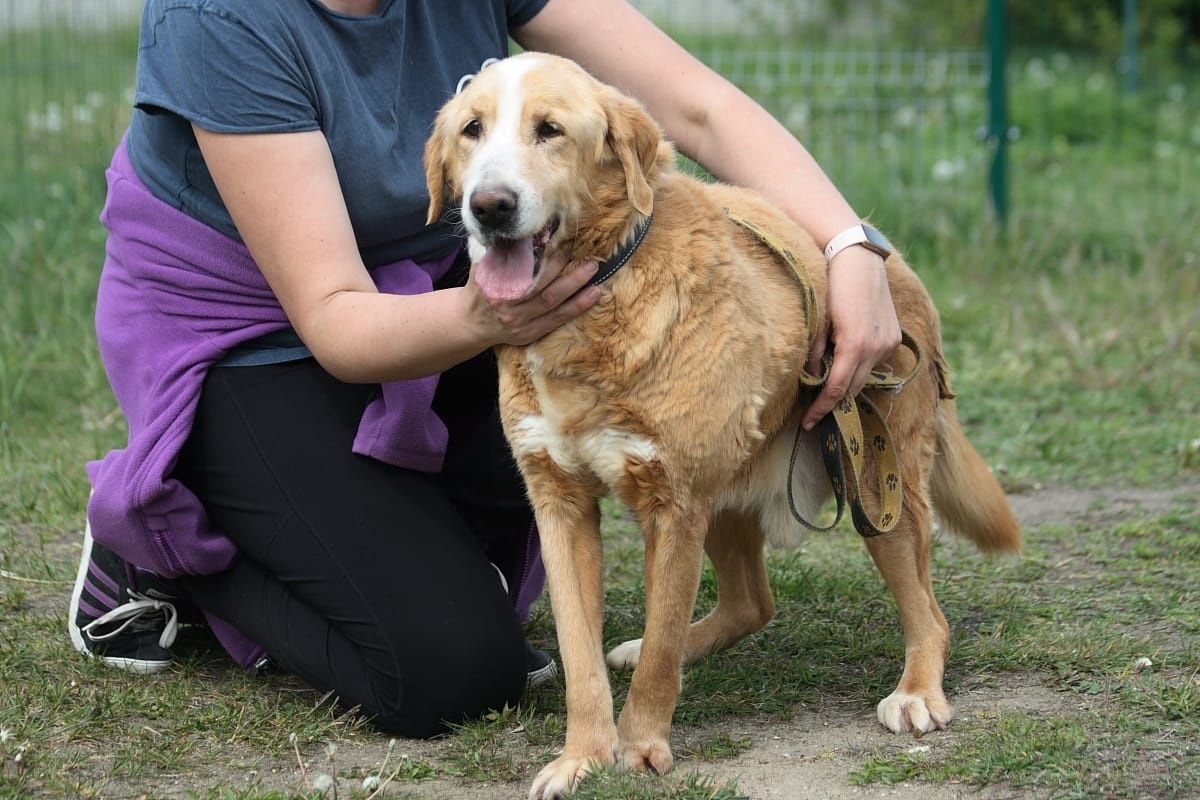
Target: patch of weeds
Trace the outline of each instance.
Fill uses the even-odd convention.
[[[932,777],[924,774],[931,772],[933,765],[927,754],[906,752],[888,756],[870,756],[860,769],[850,774],[851,782],[860,785],[878,783],[889,785],[901,783],[921,776]]]
[[[973,736],[953,746],[944,755],[932,757],[925,753],[904,752],[890,755],[876,755],[867,759],[862,768],[851,773],[850,779],[855,784],[894,783],[919,778],[937,781],[955,780],[980,786],[1006,782],[1018,787],[1033,785],[1046,789],[1077,791],[1098,786],[1097,765],[1093,757],[1096,717],[1066,719],[1062,718],[1042,719],[1023,714],[1001,716],[993,725],[983,730],[973,725]]]
[[[689,737],[679,749],[679,754],[704,761],[718,761],[733,758],[753,747],[753,740],[748,737],[741,737],[735,738],[724,732],[719,732],[713,734],[703,735],[698,740],[694,741]]]
[[[1123,700],[1146,713],[1166,722],[1178,724],[1186,735],[1200,736],[1200,671],[1189,674],[1142,674],[1122,685],[1120,692]]]
[[[572,800],[749,800],[739,792],[735,783],[719,784],[693,771],[682,776],[670,775],[666,777],[624,771],[609,767],[590,774],[572,796]]]
[[[1049,790],[1056,797],[1140,798],[1150,796],[1175,796],[1200,783],[1200,747],[1195,742],[1196,724],[1176,715],[1190,713],[1190,706],[1180,707],[1174,703],[1177,687],[1141,693],[1148,707],[1161,713],[1157,717],[1135,712],[1140,701],[1124,704],[1113,702],[1130,691],[1117,689],[1105,695],[1102,712],[1045,718],[1023,713],[979,716],[965,727],[968,736],[938,754],[910,751],[872,755],[848,777],[855,784],[894,784],[912,780],[960,782],[978,786],[1000,784]]]
[[[253,787],[241,789],[235,789],[222,787],[202,792],[189,792],[187,796],[190,800],[324,800],[327,793],[315,791],[301,792],[272,790]]]
[[[522,734],[530,745],[539,748],[548,748],[556,745],[565,737],[566,723],[565,713],[540,713],[534,708],[527,708],[523,704],[520,723],[512,732]],[[564,704],[566,699],[562,697],[560,688],[559,702]]]
[[[521,735],[526,729],[526,722],[519,709],[507,707],[503,710],[490,712],[483,719],[454,726],[452,737],[447,740],[447,745],[441,768],[446,774],[475,781],[504,782],[514,781],[527,776],[530,766],[524,759],[528,754]]]
[[[412,758],[403,754],[399,759],[388,768],[388,776],[394,775],[394,780],[402,782],[419,782],[434,779],[439,773],[438,768],[421,760]]]
[[[0,613],[7,615],[12,614],[23,609],[27,601],[28,596],[27,592],[19,588],[7,588],[0,596]]]
[[[387,791],[386,797],[396,797],[395,790],[402,783],[418,783],[436,778],[441,773],[437,767],[403,753],[396,755],[397,739],[390,739],[382,762],[370,767],[359,765],[343,768],[338,768],[339,746],[335,741],[324,744],[324,760],[317,758],[306,764],[294,740],[293,745],[301,780],[305,788],[324,800],[336,800],[340,797],[361,798],[373,798]]]
[[[173,737],[153,736],[155,746],[147,748],[142,740],[114,742],[111,750],[110,775],[124,779],[146,778],[154,775],[179,773],[188,756],[196,746],[196,742],[188,738],[177,739]]]

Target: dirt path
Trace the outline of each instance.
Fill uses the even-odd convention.
[[[718,779],[734,779],[742,792],[754,800],[828,800],[832,798],[921,798],[925,800],[988,799],[1031,796],[1027,789],[1015,794],[1012,789],[926,783],[854,786],[847,777],[862,766],[864,752],[915,752],[934,756],[953,747],[964,735],[961,724],[980,712],[1018,711],[1037,713],[1067,713],[1083,707],[1076,698],[1050,690],[1027,675],[998,685],[961,691],[953,697],[959,726],[919,739],[894,735],[879,727],[872,712],[852,714],[842,707],[822,711],[805,709],[788,723],[774,723],[768,728],[747,726],[743,733],[734,726],[727,728],[729,735],[754,737],[755,745],[737,758],[704,767],[704,772]]]
[[[1086,490],[1050,489],[1010,496],[1010,502],[1023,527],[1030,530],[1041,526],[1067,524],[1090,521],[1096,523],[1166,512],[1187,497],[1200,496],[1200,483],[1167,489],[1090,489]]]
[[[955,728],[919,739],[891,735],[878,726],[872,713],[857,712],[844,707],[801,708],[790,722],[765,724],[745,719],[711,728],[735,739],[749,739],[753,746],[734,759],[713,763],[682,759],[676,765],[680,773],[695,771],[719,781],[734,781],[741,793],[754,800],[832,800],[864,798],[919,798],[929,800],[1024,798],[1038,796],[1028,790],[927,783],[854,786],[847,777],[862,765],[864,752],[914,751],[935,757],[969,734]],[[183,799],[200,787],[220,785],[231,788],[253,784],[262,789],[297,790],[304,786],[296,760],[260,761],[221,748],[222,767],[214,760],[208,770],[156,783],[156,796]],[[1086,708],[1078,696],[1052,691],[1027,675],[1006,679],[991,686],[964,689],[955,696],[959,722],[969,721],[974,714],[1010,711],[1045,714],[1075,713]],[[435,800],[451,797],[467,800],[523,800],[529,787],[527,781],[482,784],[445,777],[416,783],[407,782],[396,787],[406,799]],[[326,770],[361,774],[378,769],[386,756],[387,742],[381,738],[340,747],[331,766],[319,752],[306,755],[306,769],[311,776]],[[403,757],[436,764],[445,745],[427,741],[399,741],[389,763]],[[359,782],[343,778],[339,796],[346,796]],[[137,796],[136,787],[111,787],[119,795]]]

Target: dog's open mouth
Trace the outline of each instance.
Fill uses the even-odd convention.
[[[524,297],[532,288],[540,271],[543,257],[551,239],[560,226],[560,219],[556,216],[540,231],[534,235],[518,239],[497,238],[487,247],[483,256],[476,266],[476,281],[487,297],[494,300],[515,300]]]

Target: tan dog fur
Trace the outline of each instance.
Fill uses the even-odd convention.
[[[752,219],[791,246],[807,268],[819,297],[825,297],[827,263],[811,236],[753,191],[699,181],[674,170],[674,151],[639,104],[591,78],[570,61],[527,53],[519,75],[490,66],[441,111],[425,153],[433,220],[461,196],[502,98],[517,97],[501,83],[519,81],[522,127],[550,119],[564,132],[549,143],[519,134],[523,174],[563,222],[546,251],[567,254],[568,268],[613,254],[652,207],[654,224],[630,263],[612,278],[595,308],[528,347],[499,346],[503,422],[535,508],[566,679],[568,720],[565,749],[536,779],[530,797],[558,797],[570,791],[593,766],[614,763],[665,773],[673,764],[667,737],[680,688],[681,667],[764,627],[775,611],[764,562],[764,541],[794,545],[800,531],[786,509],[787,459],[800,417],[813,396],[798,387],[809,327],[797,280],[780,259],[726,216],[725,208]],[[865,541],[898,606],[907,646],[904,668],[895,692],[878,704],[879,721],[894,731],[944,729],[953,715],[941,686],[949,632],[931,583],[932,504],[948,524],[988,551],[1019,550],[1022,537],[1002,491],[958,426],[941,349],[938,316],[925,289],[898,254],[886,263],[900,322],[928,354],[928,368],[897,394],[870,393],[891,426],[904,484],[904,512],[896,531]],[[608,657],[613,668],[635,667],[628,698],[616,725],[603,650],[603,598],[598,499],[611,492],[635,513],[645,537],[646,617],[644,640],[618,646]],[[806,433],[795,487],[804,512],[813,516],[831,493],[811,435]],[[720,593],[716,609],[690,626],[705,551],[714,564]],[[909,352],[899,348],[888,363],[901,375],[913,364]],[[458,133],[473,118],[481,121],[485,136],[468,140]],[[868,511],[877,511],[875,489],[864,490]]]

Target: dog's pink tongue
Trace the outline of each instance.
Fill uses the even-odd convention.
[[[534,283],[534,258],[533,237],[527,237],[520,240],[498,243],[488,247],[483,256],[476,266],[476,281],[487,297],[494,300],[510,300],[522,298]]]

